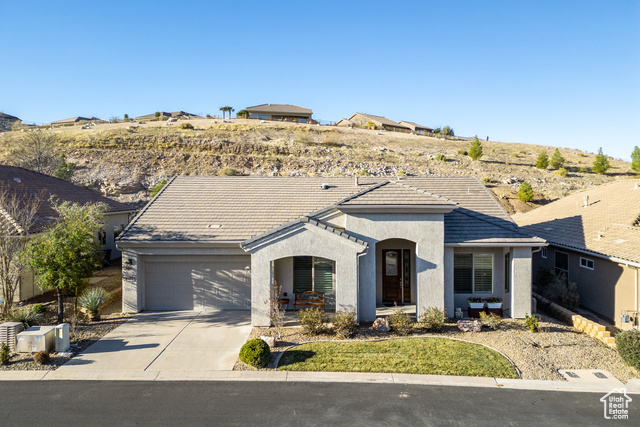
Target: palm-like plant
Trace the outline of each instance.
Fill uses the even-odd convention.
[[[100,316],[98,310],[106,301],[106,291],[102,288],[93,287],[87,290],[79,297],[78,301],[79,305],[89,311],[90,319],[94,321],[100,320]]]

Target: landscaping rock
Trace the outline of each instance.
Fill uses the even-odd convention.
[[[377,318],[374,322],[372,326],[372,329],[380,332],[388,332],[390,331],[390,327],[389,322],[386,318]]]
[[[260,340],[261,339],[268,345],[272,348],[276,346],[276,342],[275,337],[265,336],[260,336]]]
[[[466,332],[481,332],[482,328],[482,326],[478,320],[460,320],[457,322],[457,326],[461,331]]]

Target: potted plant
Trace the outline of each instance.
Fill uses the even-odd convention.
[[[498,309],[502,308],[502,304],[503,304],[502,298],[496,297],[492,297],[485,299],[485,301],[488,309]]]
[[[474,309],[480,309],[484,308],[484,301],[482,298],[476,297],[470,297],[472,298],[468,298],[468,300],[469,308]]]

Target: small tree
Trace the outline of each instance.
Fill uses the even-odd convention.
[[[632,170],[636,172],[636,173],[640,173],[640,148],[636,145],[631,155],[632,162],[631,165]]]
[[[447,136],[455,136],[454,131],[451,127],[447,125],[442,128],[442,134],[446,135]]]
[[[525,202],[528,202],[532,200],[534,196],[534,193],[532,187],[525,180],[520,186],[518,193],[518,199]]]
[[[483,155],[483,148],[481,143],[477,137],[475,137],[472,141],[468,155],[475,161],[475,160],[479,160]]]
[[[55,153],[54,147],[56,142],[56,138],[54,134],[40,131],[26,133],[18,142],[11,155],[12,161],[15,165],[41,173],[50,174],[55,170],[58,164],[58,159]]]
[[[100,267],[103,257],[99,251],[101,247],[93,240],[94,232],[102,224],[102,215],[106,208],[104,204],[91,204],[81,205],[74,203],[64,202],[53,206],[59,216],[54,225],[46,233],[31,241],[26,250],[26,262],[34,271],[37,283],[42,289],[47,290],[56,289],[58,299],[58,322],[62,323],[64,318],[63,291],[73,291],[77,295],[77,290],[86,284],[86,279],[92,276],[94,270]]]
[[[161,113],[159,112],[155,112],[155,119],[156,121],[160,121]]]
[[[67,162],[66,159],[65,154],[61,154],[59,161],[59,165],[55,171],[53,175],[57,178],[66,180],[70,182],[72,178],[75,171],[75,163],[71,162]]]
[[[556,149],[553,155],[552,155],[550,163],[553,168],[558,169],[559,169],[563,167],[565,162],[565,158],[563,157],[562,156],[558,148],[556,148]]]
[[[125,113],[124,116],[124,122],[129,122],[130,120],[128,114]]]
[[[30,197],[25,194],[18,195],[10,190],[3,183],[0,187],[0,206],[4,219],[9,221],[2,221],[4,226],[0,228],[0,273],[1,305],[3,317],[9,314],[12,308],[16,292],[20,283],[20,277],[24,264],[22,256],[27,245],[29,231],[33,224],[39,207],[38,197]]]
[[[541,152],[538,156],[535,166],[539,169],[545,169],[547,168],[549,164],[549,160],[548,156],[546,152]]]
[[[593,163],[592,168],[595,173],[604,175],[611,166],[608,159],[606,155],[603,154],[602,148],[600,148]]]
[[[237,119],[238,118],[241,118],[246,119],[250,118],[250,113],[245,109],[241,110],[236,114]]]

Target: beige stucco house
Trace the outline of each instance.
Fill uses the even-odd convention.
[[[116,245],[123,251],[123,310],[128,313],[149,310],[217,309],[251,310],[253,326],[269,325],[269,303],[274,283],[278,283],[290,299],[297,292],[312,290],[325,293],[327,310],[354,309],[360,321],[374,321],[377,306],[394,303],[415,304],[419,314],[427,307],[445,308],[451,316],[458,307],[466,310],[468,297],[503,297],[505,315],[519,318],[531,312],[531,249],[545,245],[544,241],[524,235],[485,187],[476,178],[456,177],[410,178],[392,181],[382,178],[197,177],[183,176],[172,179],[120,236]]]
[[[640,301],[639,279],[640,273],[640,180],[622,180],[581,191],[514,218],[526,233],[539,236],[549,242],[549,247],[535,254],[533,259],[534,276],[539,268],[546,268],[566,277],[577,284],[581,305],[622,328],[637,327]],[[629,321],[622,322],[622,315],[629,315]]]
[[[46,231],[48,227],[58,216],[57,212],[52,208],[51,200],[52,196],[60,202],[68,201],[74,203],[103,203],[107,205],[107,210],[104,215],[104,225],[100,230],[96,230],[96,238],[103,246],[112,259],[118,259],[121,255],[115,244],[115,239],[124,229],[129,222],[130,216],[135,213],[135,209],[101,195],[93,191],[54,177],[18,167],[0,165],[0,185],[4,186],[10,194],[28,198],[37,198],[40,202],[29,235],[34,236]],[[19,290],[16,294],[18,300],[24,300],[43,293],[34,281],[33,272],[29,269],[24,269],[21,275],[21,281]],[[11,218],[7,215],[7,211],[0,206],[0,214],[3,214],[0,224],[12,224]]]
[[[401,121],[397,122],[399,123],[410,128],[413,132],[414,133],[418,135],[426,135],[432,132],[434,128],[431,128],[411,122],[401,120]]]
[[[312,123],[312,110],[308,108],[287,104],[263,104],[245,108],[249,113],[251,119],[286,121],[302,123]]]
[[[362,113],[355,113],[347,119],[343,119],[336,123],[337,126],[359,127],[363,126],[367,126],[373,123],[376,128],[384,130],[409,133],[413,130],[408,126],[380,116]]]

